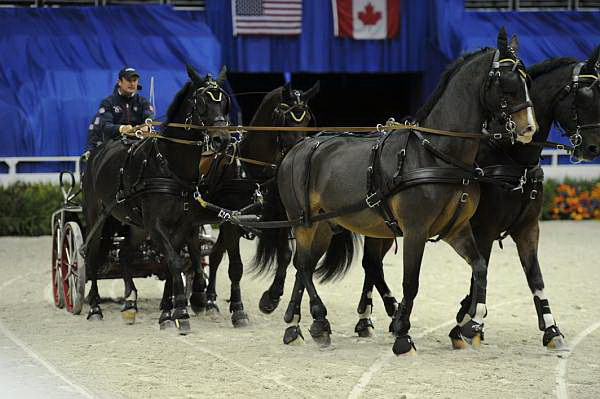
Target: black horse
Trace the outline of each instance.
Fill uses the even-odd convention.
[[[209,127],[228,125],[229,97],[220,86],[224,76],[224,69],[216,82],[208,75],[202,78],[188,65],[188,74],[191,80],[178,92],[168,110],[166,124],[179,123],[182,127],[163,126],[161,139],[152,138],[141,140],[115,139],[102,146],[93,156],[89,163],[83,179],[84,209],[87,224],[90,228],[86,242],[85,261],[92,284],[89,297],[90,305],[88,319],[101,319],[97,281],[97,269],[103,264],[112,241],[112,235],[125,224],[135,231],[143,230],[146,234],[126,234],[121,246],[121,262],[125,284],[125,299],[124,312],[135,312],[137,294],[131,275],[129,254],[133,253],[136,245],[134,237],[148,234],[165,258],[168,270],[159,323],[173,322],[183,334],[190,329],[187,304],[182,277],[185,262],[179,251],[201,224],[217,219],[214,214],[205,210],[193,199],[206,187],[206,176],[199,173],[199,165],[204,153],[215,153],[226,147],[229,140],[229,133]],[[190,128],[200,125],[208,128]]]
[[[523,178],[522,190],[508,191],[487,183],[481,184],[481,201],[471,222],[480,253],[488,261],[494,240],[510,235],[516,244],[519,256],[533,299],[538,318],[538,326],[543,333],[542,344],[550,349],[563,347],[563,338],[551,312],[538,259],[539,217],[543,203],[543,172],[540,165],[542,145],[518,145],[512,146],[492,141],[483,143],[476,160],[488,175],[495,175],[506,180],[518,181]],[[600,71],[600,46],[598,46],[586,63],[566,58],[552,59],[529,68],[533,83],[531,93],[540,128],[534,138],[534,142],[545,142],[553,123],[558,123],[570,140],[574,147],[573,157],[578,161],[590,161],[600,155],[600,87],[598,83]],[[450,336],[455,349],[465,346],[456,331],[469,319],[465,305],[471,298],[467,295],[457,315],[458,326],[451,331]]]
[[[538,219],[542,207],[543,189],[543,172],[539,165],[541,151],[546,142],[552,124],[557,123],[569,138],[574,147],[573,155],[577,161],[591,160],[600,154],[600,90],[598,86],[598,65],[600,58],[599,46],[585,63],[569,58],[557,58],[532,66],[529,70],[532,79],[531,96],[540,128],[534,136],[534,141],[526,145],[512,145],[505,141],[491,140],[482,142],[476,161],[487,176],[492,176],[519,189],[509,190],[496,184],[482,182],[480,203],[471,221],[472,229],[480,252],[488,262],[494,240],[511,236],[516,243],[520,259],[530,288],[533,294],[540,330],[544,332],[542,344],[550,349],[563,347],[563,338],[550,311],[549,303],[544,293],[544,284],[537,256],[539,228]],[[393,244],[393,240],[366,237],[362,263],[365,270],[365,278],[358,308],[359,318],[355,331],[363,337],[372,335],[373,325],[371,319],[373,286],[375,285],[383,299],[388,315],[393,315],[395,300],[384,279],[381,260]],[[467,294],[457,315],[457,324],[449,334],[454,348],[467,347],[460,334],[460,327],[469,321],[468,308],[471,298]]]
[[[241,169],[233,162],[225,169],[221,180],[228,186],[219,197],[219,203],[230,209],[240,209],[252,201],[252,190],[248,191],[245,187],[260,185],[266,204],[278,203],[270,198],[277,193],[273,184],[276,169],[286,152],[307,134],[303,131],[285,132],[259,131],[249,131],[239,143],[239,154],[242,160]],[[228,272],[231,283],[229,309],[234,327],[246,326],[249,318],[244,310],[241,296],[240,285],[243,269],[239,247],[239,240],[244,234],[241,228],[229,223],[225,223],[220,226],[219,235],[209,258],[210,269],[208,286],[204,294],[204,276],[196,272],[193,284],[193,291],[189,301],[196,314],[205,310],[210,313],[219,311],[216,301],[216,278],[218,267],[226,250],[229,258]],[[319,82],[305,92],[292,89],[289,83],[268,93],[261,102],[249,126],[307,126],[314,122],[314,116],[308,105],[309,100],[319,92]],[[278,244],[276,249],[280,256],[280,261],[289,264],[291,257],[291,252],[288,237],[286,234],[270,238],[276,240]],[[267,230],[262,233],[268,235],[273,231]]]
[[[343,274],[351,263],[353,248],[352,235],[345,231],[335,236],[339,227],[368,236],[382,238],[403,234],[404,277],[403,282],[404,297],[394,315],[393,327],[396,338],[393,349],[396,354],[406,353],[415,349],[409,334],[410,324],[409,318],[418,289],[418,280],[423,250],[428,238],[437,235],[452,246],[472,267],[475,283],[468,312],[473,319],[461,329],[464,336],[478,340],[486,311],[487,264],[477,249],[469,222],[479,201],[479,186],[469,182],[478,176],[473,167],[482,134],[464,133],[457,137],[428,134],[415,130],[398,130],[391,133],[369,137],[323,136],[305,140],[293,147],[284,159],[278,173],[279,191],[290,221],[295,225],[296,251],[294,262],[297,272],[291,300],[285,315],[285,321],[290,324],[284,336],[284,343],[295,342],[301,334],[299,327],[301,298],[305,287],[310,297],[310,310],[314,320],[310,330],[312,338],[324,345],[329,344],[331,332],[326,309],[317,293],[312,277],[317,261],[325,254],[325,258],[319,269],[327,280]],[[499,125],[507,130],[499,134],[528,143],[537,128],[526,86],[526,72],[516,57],[516,38],[508,45],[505,31],[501,30],[498,37],[498,49],[485,49],[462,57],[446,71],[435,92],[419,113],[422,127],[440,127],[459,132],[478,132],[484,123],[491,129]]]

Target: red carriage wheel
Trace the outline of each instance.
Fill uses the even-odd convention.
[[[63,235],[61,253],[61,276],[66,310],[74,314],[79,314],[83,306],[85,291],[85,267],[83,258],[80,253],[80,249],[83,243],[83,239],[80,227],[76,222],[70,222],[65,225]]]
[[[52,261],[51,272],[53,296],[55,306],[62,309],[65,305],[63,294],[63,288],[61,276],[61,260],[60,256],[61,250],[61,236],[62,232],[61,225],[61,219],[58,215],[53,221],[52,244]]]

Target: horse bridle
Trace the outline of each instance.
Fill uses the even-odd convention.
[[[600,78],[600,74],[596,68],[596,75],[586,74],[581,74],[582,69],[586,63],[581,61],[581,63],[577,63],[573,69],[571,82],[564,87],[560,89],[554,100],[554,107],[559,101],[563,101],[569,94],[573,93],[572,112],[572,119],[575,124],[574,130],[557,123],[558,128],[562,130],[563,136],[568,137],[573,147],[572,150],[572,154],[576,148],[584,142],[580,132],[585,129],[596,128],[600,127],[600,122],[586,124],[580,125],[580,119],[576,102],[576,94],[578,90],[589,90],[590,92],[599,84]],[[580,87],[580,80],[594,80],[589,86]]]
[[[200,117],[205,111],[207,106],[205,97],[208,96],[213,101],[219,103],[224,99],[227,103],[224,115],[227,116],[229,112],[229,99],[227,93],[214,81],[209,78],[205,86],[198,87],[188,100],[191,104],[190,110],[186,116],[184,129],[187,131],[191,130],[194,124],[202,126],[206,126]],[[208,152],[210,149],[210,137],[204,130],[202,133],[203,148],[203,152]],[[198,120],[195,124],[194,117],[196,117]],[[202,101],[199,103],[199,99]]]
[[[516,124],[512,119],[512,115],[524,109],[533,107],[532,103],[529,99],[519,104],[512,106],[509,105],[509,101],[507,96],[504,92],[500,103],[500,109],[497,111],[492,111],[488,109],[484,98],[486,90],[495,81],[500,81],[501,77],[500,67],[505,66],[512,67],[511,71],[517,70],[520,75],[524,78],[527,85],[530,86],[532,80],[527,73],[523,64],[518,58],[508,58],[500,59],[500,51],[496,48],[491,68],[487,78],[484,83],[480,92],[480,102],[490,117],[483,122],[482,129],[482,133],[497,141],[508,137],[514,145]],[[505,129],[505,133],[489,132],[488,127],[490,120],[498,120],[504,122]],[[514,55],[514,50],[509,47],[509,51]]]
[[[306,117],[310,117],[310,123],[316,126],[316,119],[311,109],[301,97],[301,92],[295,89],[292,93],[294,102],[291,106],[283,101],[274,108],[273,115],[273,124],[277,126],[287,126],[286,121],[289,116],[291,120],[298,124],[302,122]],[[281,147],[282,155],[285,155],[285,150],[281,144],[281,131],[276,134],[277,145]],[[298,116],[296,112],[299,108],[302,112]]]

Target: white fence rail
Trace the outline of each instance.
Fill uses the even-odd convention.
[[[8,166],[8,173],[0,173],[0,185],[4,186],[12,184],[18,181],[27,182],[43,182],[58,183],[58,172],[42,172],[38,173],[26,172],[18,172],[18,163],[25,163],[31,164],[49,162],[69,162],[74,165],[68,170],[73,170],[76,178],[79,179],[80,171],[80,158],[71,156],[59,156],[55,157],[0,157],[0,165],[4,164]],[[550,165],[543,165],[545,176],[549,178],[561,180],[567,177],[572,178],[592,180],[600,179],[600,164],[559,164],[559,157],[568,157],[567,151],[562,150],[544,150],[541,155],[552,158]]]

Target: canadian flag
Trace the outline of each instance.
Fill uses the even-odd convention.
[[[334,31],[335,36],[344,37],[351,37],[355,39],[384,39],[393,37],[398,33],[400,14],[400,0],[332,0]]]

